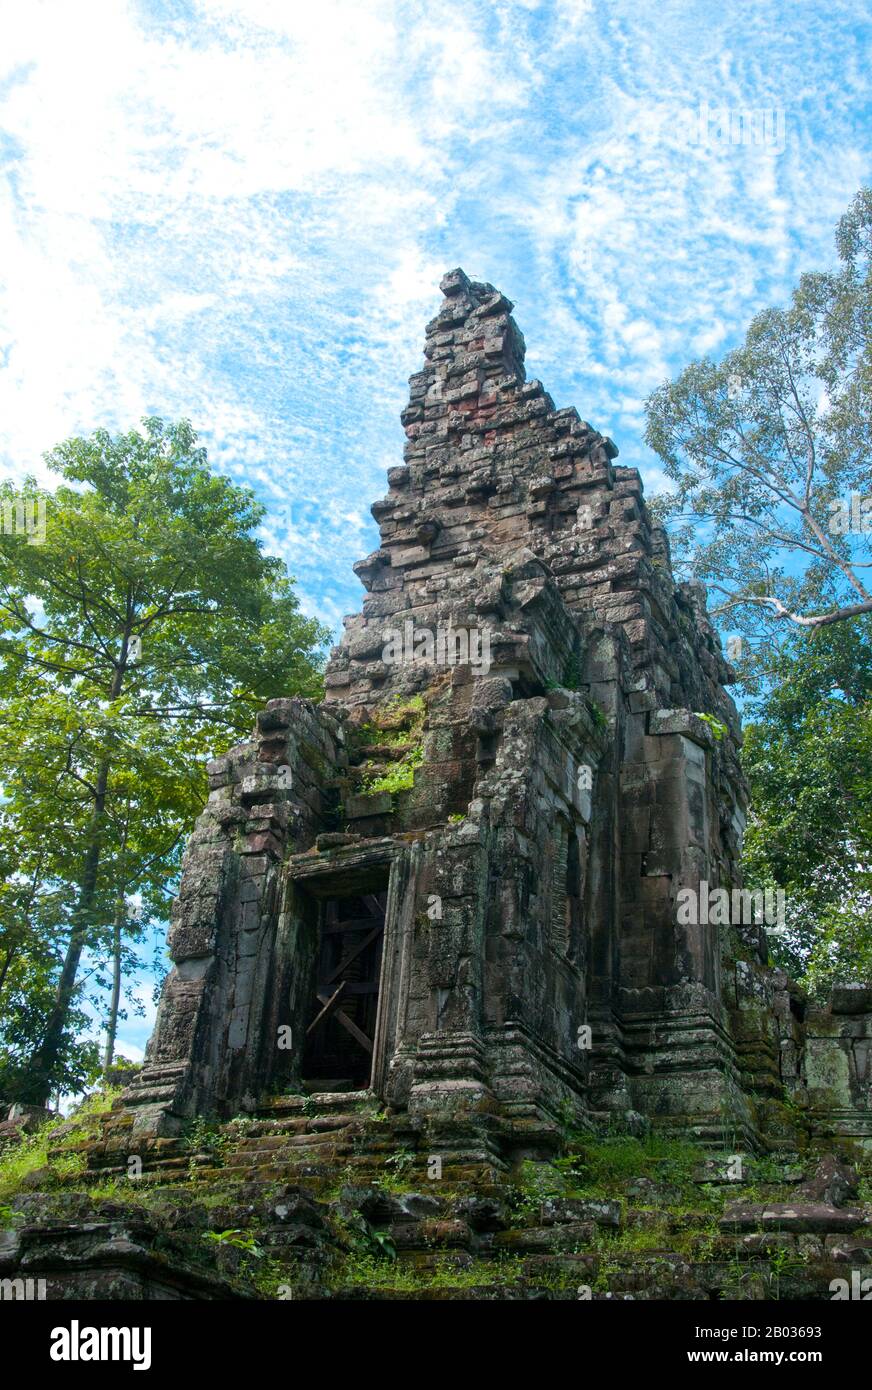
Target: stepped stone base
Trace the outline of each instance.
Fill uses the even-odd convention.
[[[727,1150],[587,1135],[564,1140],[552,1161],[517,1159],[510,1170],[494,1161],[485,1127],[478,1154],[469,1152],[470,1131],[455,1135],[382,1112],[370,1091],[275,1097],[248,1118],[181,1138],[148,1140],[140,1178],[131,1180],[124,1136],[132,1131],[111,1114],[77,1150],[89,1165],[79,1177],[20,1192],[13,1202],[14,1228],[0,1233],[0,1276],[11,1297],[27,1295],[27,1279],[48,1299],[482,1299],[780,1299],[830,1300],[872,1276],[872,1206],[859,1200],[859,1173],[842,1161],[818,1158],[807,1142],[802,1159],[745,1155],[740,1166]],[[620,1154],[635,1143],[636,1171]]]

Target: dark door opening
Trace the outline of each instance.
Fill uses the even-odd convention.
[[[315,984],[308,1022],[302,1069],[303,1083],[317,1081],[321,1089],[366,1088],[371,1080],[387,894],[383,892],[343,897],[328,897],[323,900],[315,969]]]

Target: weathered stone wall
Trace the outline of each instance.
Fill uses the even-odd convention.
[[[284,885],[282,862],[289,849],[308,848],[329,810],[330,795],[325,786],[343,761],[341,721],[303,700],[273,700],[258,717],[253,739],[209,764],[210,795],[186,849],[179,897],[174,901],[168,943],[173,965],[165,983],[145,1066],[127,1096],[141,1125],[174,1131],[178,1119],[195,1113],[238,1108],[243,1099],[258,1094],[270,1072],[279,1017],[293,971],[306,969],[288,940],[279,911]]]

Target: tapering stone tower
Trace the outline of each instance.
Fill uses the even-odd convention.
[[[755,1142],[755,1123],[742,1084],[763,1088],[778,1081],[777,1032],[756,1014],[737,1031],[736,959],[749,979],[766,961],[761,931],[732,935],[707,922],[683,924],[676,903],[681,889],[736,884],[745,793],[737,759],[738,720],[722,684],[731,678],[698,589],[674,583],[664,531],[648,515],[637,470],[616,466],[617,447],[524,375],[524,342],[502,294],[456,270],[443,278],[443,307],[427,329],[424,368],[411,378],[405,463],[388,471],[389,494],[374,506],[381,546],[355,567],[367,594],[328,663],[324,703],[277,699],[259,716],[253,738],[210,766],[210,799],[191,839],[169,941],[173,959],[143,1074],[127,1098],[141,1127],[168,1133],[192,1113],[233,1113],[279,1085],[370,1089],[439,1147],[493,1163],[554,1145],[567,1118],[582,1129],[606,1112],[712,1138],[730,1132]]]

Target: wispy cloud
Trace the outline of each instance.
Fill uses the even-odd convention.
[[[710,0],[643,6],[627,0],[321,0],[316,7],[259,0],[94,0],[86,7],[33,0],[15,9],[0,62],[0,447],[6,472],[38,471],[40,452],[72,432],[128,427],[146,412],[192,418],[218,467],[254,487],[270,510],[264,538],[299,577],[304,606],[335,624],[361,600],[350,564],[376,542],[368,510],[403,442],[398,417],[443,270],[458,263],[509,293],[528,342],[528,365],[561,404],[573,403],[657,483],[642,441],[644,395],[694,354],[723,351],[760,306],[783,299],[800,270],[832,260],[832,225],[868,172],[868,98],[860,11],[847,0],[725,5]],[[782,113],[783,147],[688,138],[703,109]]]

